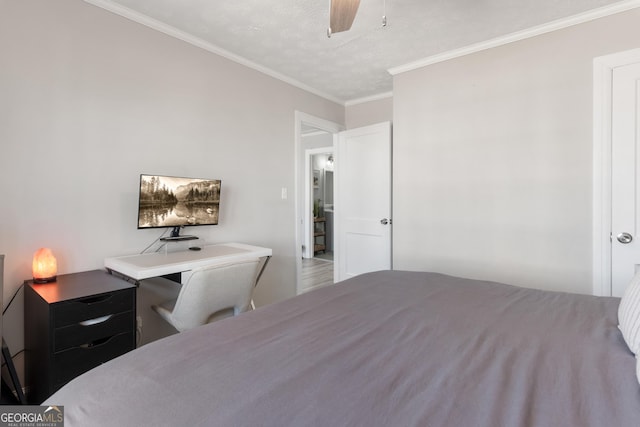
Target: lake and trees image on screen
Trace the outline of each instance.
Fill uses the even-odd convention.
[[[159,227],[172,227],[186,225],[213,225],[218,223],[221,180],[196,179],[190,178],[142,175],[140,181],[139,211],[138,228]]]

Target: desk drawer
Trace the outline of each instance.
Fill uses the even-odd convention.
[[[61,328],[55,329],[53,343],[55,353],[72,347],[76,347],[125,332],[129,332],[135,329],[134,311],[127,311],[127,312],[103,316],[95,319],[91,319]]]
[[[80,298],[66,301],[53,305],[52,309],[54,328],[58,328],[78,323],[83,321],[121,312],[130,311],[134,311],[135,307],[135,289],[127,289],[120,291],[100,294],[84,298]]]
[[[86,345],[74,347],[54,354],[53,361],[53,383],[56,389],[77,376],[103,363],[134,349],[135,345],[135,338],[133,332],[126,332],[101,339]]]

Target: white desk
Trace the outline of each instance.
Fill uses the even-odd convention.
[[[218,265],[258,258],[266,258],[258,276],[258,280],[272,253],[272,249],[238,243],[225,243],[205,246],[199,251],[190,250],[164,253],[151,253],[118,257],[106,258],[104,264],[107,270],[116,272],[136,280],[140,280],[169,274],[186,272],[202,266]]]

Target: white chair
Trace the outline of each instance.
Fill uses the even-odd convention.
[[[255,259],[229,264],[203,267],[193,270],[192,274],[182,286],[176,300],[169,301],[160,305],[153,305],[152,309],[180,332],[217,320],[225,312],[234,316],[251,308],[252,296],[258,270],[259,260]]]

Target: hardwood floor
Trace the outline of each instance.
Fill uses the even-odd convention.
[[[319,258],[302,259],[302,275],[303,289],[307,289],[311,287],[322,286],[333,284],[333,261],[324,260]]]

